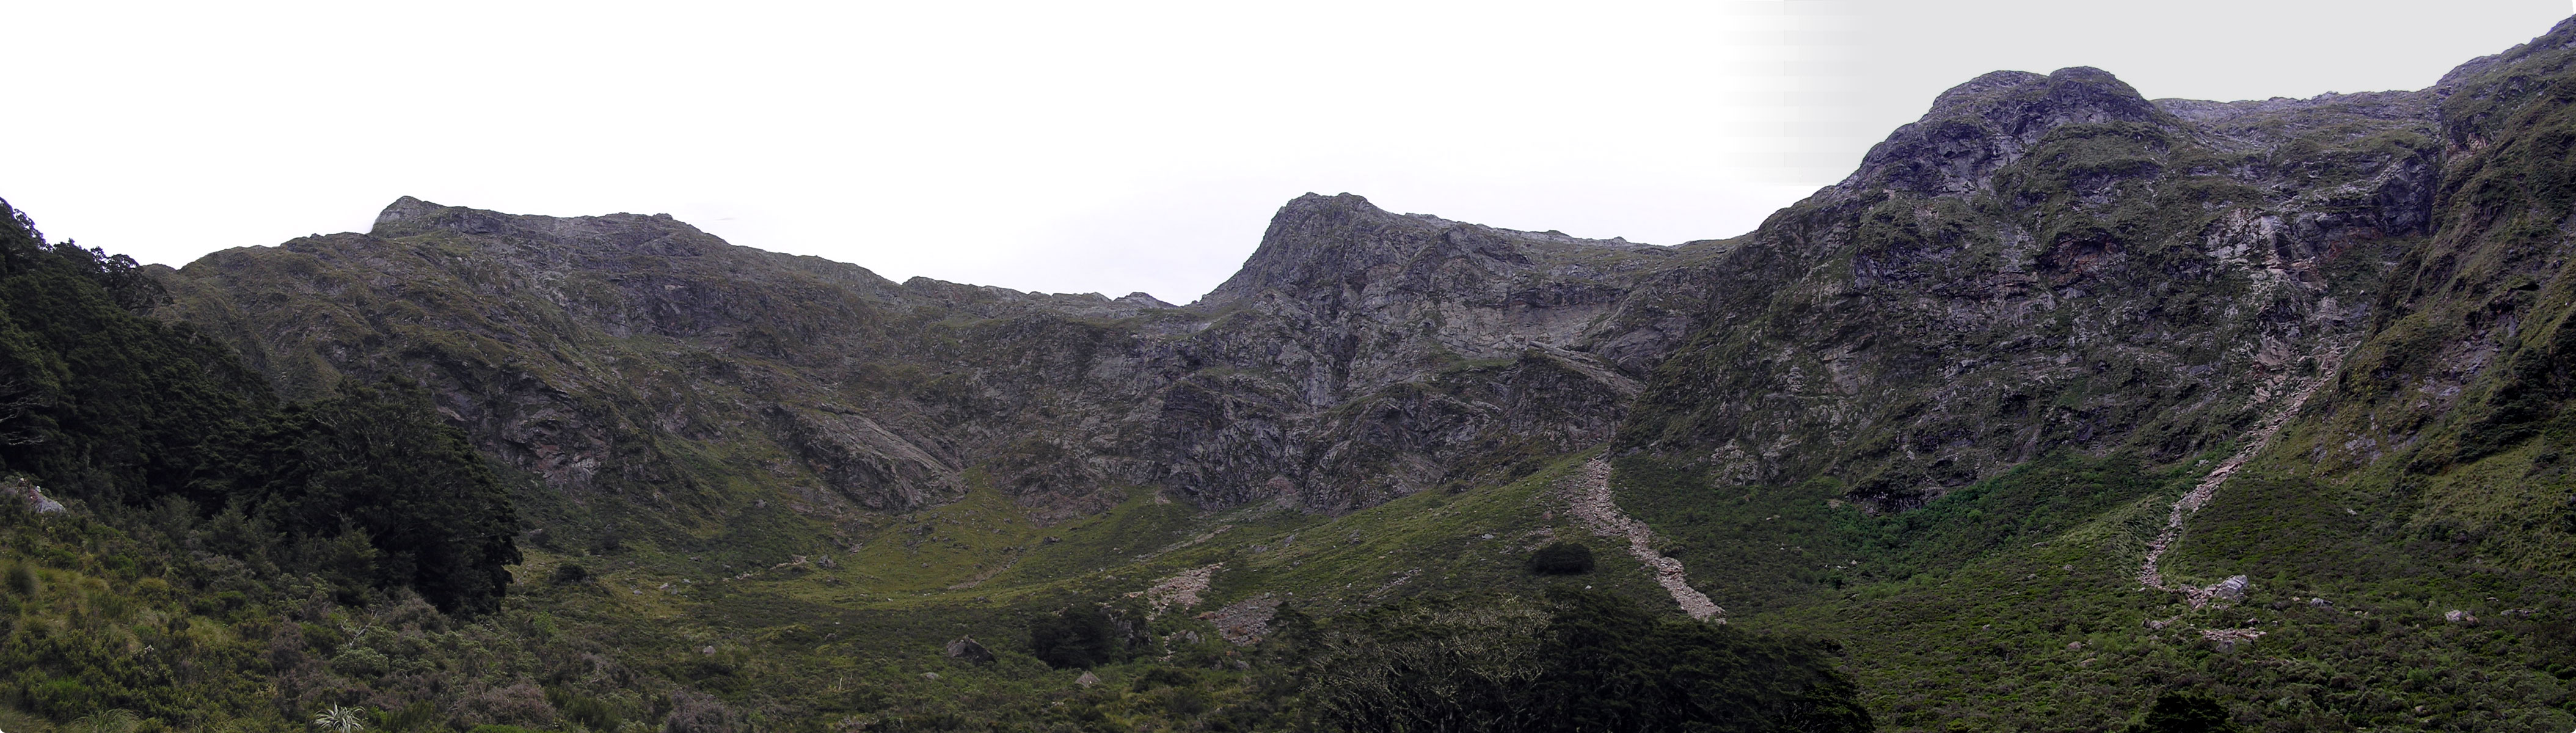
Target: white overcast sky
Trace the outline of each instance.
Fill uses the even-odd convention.
[[[585,3],[11,3],[0,57],[11,113],[0,119],[0,193],[54,237],[177,266],[215,249],[276,243],[311,232],[360,231],[396,196],[535,215],[668,212],[739,244],[855,262],[896,280],[914,276],[1052,292],[1146,293],[1185,303],[1221,282],[1252,250],[1274,209],[1301,192],[1361,193],[1384,207],[1500,226],[1665,244],[1742,234],[1773,210],[1843,176],[1872,142],[1916,116],[1940,90],[1989,70],[2100,66],[2153,97],[2236,99],[2427,87],[2455,64],[2535,37],[2571,12],[2570,0],[2129,0],[1764,0],[1703,2]]]

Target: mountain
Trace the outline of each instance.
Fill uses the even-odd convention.
[[[442,407],[486,449],[567,495],[662,513],[681,506],[703,519],[774,500],[822,523],[955,501],[970,470],[990,471],[999,487],[1046,517],[1096,513],[1124,495],[1110,487],[1148,484],[1208,508],[1276,500],[1316,511],[1347,511],[1425,488],[1502,455],[1557,455],[1606,440],[1648,365],[1689,323],[1644,282],[1721,244],[1670,249],[1511,231],[1385,212],[1349,195],[1304,197],[1284,207],[1247,268],[1202,302],[1182,309],[1141,297],[1043,295],[917,279],[897,285],[858,267],[731,246],[667,216],[561,218],[508,215],[402,199],[386,209],[371,232],[300,239],[278,247],[226,250],[161,277],[178,299],[168,314],[225,337],[288,395],[313,395],[340,383],[401,375],[433,386]],[[726,480],[758,488],[728,494]]]
[[[1349,194],[1288,201],[1237,274],[1191,305],[883,278],[857,266],[734,246],[665,215],[525,216],[398,199],[369,230],[215,253],[185,267],[97,270],[206,374],[263,411],[411,394],[476,454],[516,511],[516,578],[496,610],[417,601],[434,583],[316,581],[387,533],[315,529],[270,567],[227,560],[247,542],[221,518],[139,502],[197,465],[55,457],[0,465],[66,498],[74,516],[12,514],[0,560],[24,572],[18,649],[115,617],[117,648],[186,648],[190,664],[246,670],[217,706],[251,718],[263,694],[297,720],[342,703],[382,711],[384,728],[1187,730],[1548,725],[2101,730],[2195,718],[2254,729],[2525,730],[2576,725],[2575,480],[2570,478],[2576,192],[2576,20],[2419,90],[2234,102],[2149,99],[2100,69],[1989,73],[1950,90],[1868,153],[1854,173],[1735,238],[1653,247],[1391,213]],[[111,690],[96,650],[32,659],[0,706],[61,722],[120,700],[158,716],[183,705]]]
[[[2177,461],[2231,440],[2336,357],[2372,323],[2374,293],[2396,259],[2427,235],[2437,144],[2428,93],[2348,95],[2234,104],[2146,100],[2106,73],[2077,67],[2050,74],[1992,73],[1944,93],[1926,116],[1875,146],[1852,177],[1776,215],[1711,273],[1722,280],[1712,322],[1659,370],[1621,444],[1665,454],[1699,453],[1730,483],[1793,483],[1824,475],[1842,482],[1853,498],[1891,509],[1909,508],[2061,447],[2097,452],[2133,448],[2152,463]]]

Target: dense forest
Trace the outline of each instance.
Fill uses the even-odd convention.
[[[346,600],[407,589],[446,611],[469,614],[493,611],[510,580],[504,567],[520,561],[513,540],[519,524],[492,470],[434,410],[421,391],[399,384],[347,387],[330,398],[298,404],[280,400],[224,348],[187,328],[148,317],[168,296],[127,257],[45,241],[25,215],[0,203],[10,225],[0,229],[0,386],[9,411],[0,420],[0,471],[19,475],[109,517],[150,517],[205,526],[186,543],[279,572],[320,575]]]

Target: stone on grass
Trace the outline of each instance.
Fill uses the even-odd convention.
[[[2242,600],[2251,584],[2247,576],[2238,575],[2230,577],[2223,581],[2210,587],[2209,592],[2214,597],[2229,600]]]
[[[947,658],[978,664],[990,664],[996,660],[995,656],[985,647],[968,636],[950,642],[945,646],[944,653]]]

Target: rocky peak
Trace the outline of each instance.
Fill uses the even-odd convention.
[[[1145,292],[1137,291],[1113,300],[1117,302],[1143,307],[1154,308],[1172,308],[1172,304],[1163,301]]]
[[[1270,291],[1318,297],[1354,296],[1373,303],[1399,292],[1422,294],[1462,287],[1485,287],[1509,282],[1512,276],[1546,268],[1553,263],[1588,254],[1658,251],[1664,248],[1615,240],[1582,239],[1555,232],[1533,233],[1457,222],[1423,214],[1395,214],[1381,209],[1363,197],[1347,193],[1331,196],[1308,193],[1286,204],[1276,213],[1259,246],[1236,273],[1201,302],[1221,304],[1245,300]]]
[[[2070,67],[2044,76],[2028,72],[2000,71],[1986,74],[1942,93],[1922,120],[1901,127],[1868,153],[1858,170],[1837,187],[1848,192],[1892,189],[1928,195],[1954,194],[1989,189],[1993,172],[2016,161],[2051,132],[2072,125],[2127,124],[2168,130],[2180,128],[2179,121],[2107,72],[2088,67]]]
[[[1434,223],[1386,212],[1359,195],[1346,193],[1330,196],[1308,193],[1283,205],[1272,219],[1257,249],[1236,273],[1209,294],[1203,302],[1221,303],[1244,299],[1272,289],[1298,289],[1339,280],[1342,274],[1363,272],[1376,265],[1399,261],[1418,250],[1425,240],[1439,229]]]

